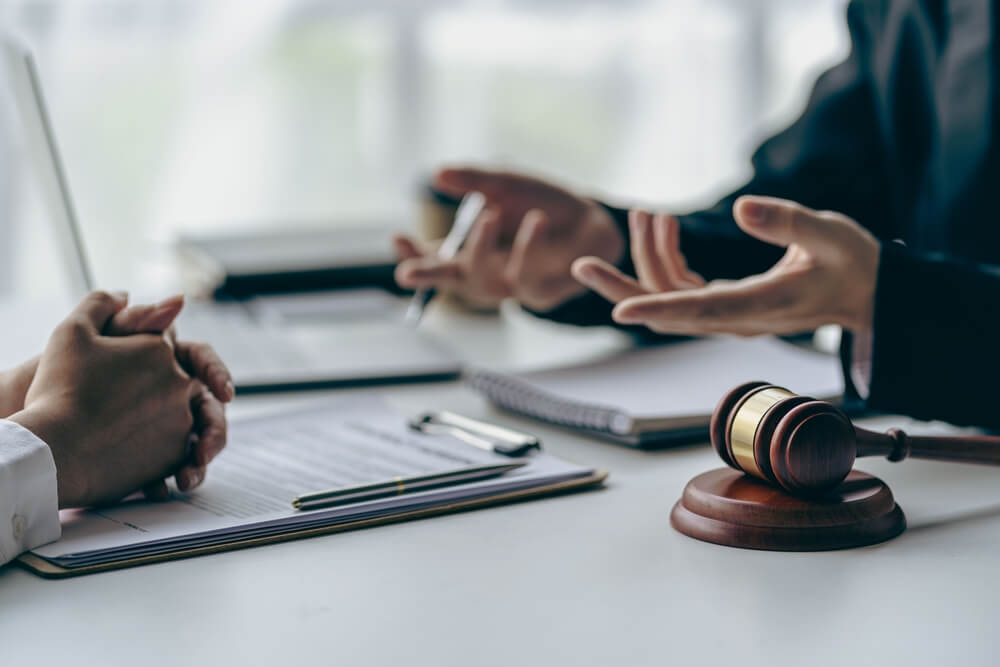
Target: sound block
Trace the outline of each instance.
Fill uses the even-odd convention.
[[[889,540],[905,530],[905,518],[887,485],[880,479],[859,471],[852,471],[842,484],[821,499],[804,499],[795,497],[758,479],[728,467],[703,473],[690,481],[671,512],[671,523],[676,530],[693,538],[726,546],[774,551],[822,551],[869,545]]]

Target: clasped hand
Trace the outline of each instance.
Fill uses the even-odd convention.
[[[30,377],[20,410],[9,418],[23,425],[48,444],[55,459],[60,507],[76,507],[113,502],[142,488],[150,498],[166,496],[164,478],[174,473],[180,490],[192,489],[203,480],[207,463],[226,445],[226,424],[223,405],[235,394],[227,368],[208,345],[178,341],[171,325],[183,306],[182,298],[172,298],[157,305],[126,308],[126,296],[93,292],[56,328],[41,356],[18,369],[23,378]]]

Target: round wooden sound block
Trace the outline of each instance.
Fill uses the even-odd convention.
[[[786,551],[820,551],[864,546],[888,540],[902,533],[905,528],[905,518],[887,485],[879,479],[859,471],[852,471],[840,486],[821,499],[804,499],[795,497],[758,479],[728,467],[700,474],[689,482],[671,514],[671,523],[676,530],[693,538],[723,545],[754,549]]]

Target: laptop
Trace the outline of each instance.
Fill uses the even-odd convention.
[[[228,302],[188,302],[177,323],[182,337],[211,343],[231,370],[238,391],[248,392],[452,379],[459,375],[462,367],[456,355],[442,343],[403,322],[404,308],[397,297],[376,289],[357,292],[337,292],[324,295],[274,297]],[[15,38],[5,34],[0,39],[14,101],[22,121],[29,158],[37,172],[42,194],[73,283],[83,293],[96,287],[65,170],[57,145],[32,52]]]

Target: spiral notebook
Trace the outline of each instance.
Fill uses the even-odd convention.
[[[470,371],[465,378],[468,384],[501,409],[599,437],[647,449],[707,437],[710,416],[718,400],[735,385],[761,379],[795,392],[827,400],[837,400],[843,393],[843,380],[838,357],[769,337],[751,339],[720,337],[622,351],[584,365],[513,375],[483,369]]]

